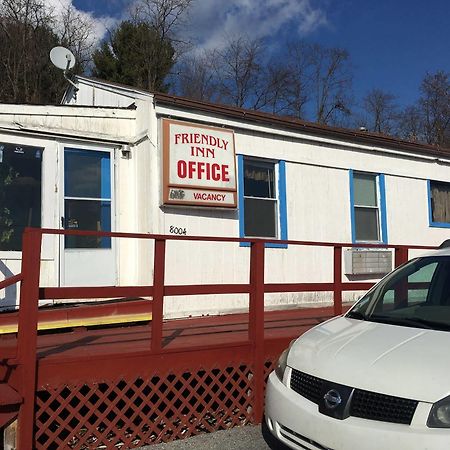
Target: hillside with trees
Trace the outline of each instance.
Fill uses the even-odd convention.
[[[92,30],[92,24],[80,15],[72,6],[68,6],[59,17],[55,16],[44,0],[0,0],[0,102],[9,103],[25,103],[29,104],[58,103],[67,85],[60,70],[55,68],[49,60],[49,52],[55,46],[60,45],[70,48],[76,57],[77,63],[72,72],[80,74],[85,72],[88,66],[93,49],[93,43],[90,37]]]
[[[58,103],[67,85],[60,71],[52,66],[48,56],[51,48],[57,45],[66,46],[74,52],[78,62],[71,74],[85,74],[151,91],[167,92],[203,101],[220,103],[292,117],[328,125],[355,128],[444,147],[450,147],[450,73],[441,70],[424,74],[417,100],[414,104],[399,107],[395,92],[387,92],[380,88],[371,89],[362,99],[355,98],[352,87],[354,75],[350,53],[344,48],[329,48],[319,44],[302,40],[287,40],[277,52],[269,51],[271,42],[250,38],[244,34],[225,38],[219,47],[200,51],[184,36],[193,0],[136,0],[130,3],[127,17],[110,29],[103,41],[95,47],[91,38],[93,24],[70,6],[57,17],[44,0],[0,0],[0,103]]]

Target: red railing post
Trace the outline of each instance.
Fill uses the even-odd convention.
[[[152,329],[151,340],[151,348],[152,352],[157,353],[161,351],[162,347],[163,321],[164,290],[165,276],[165,257],[166,241],[163,239],[155,239],[154,258],[153,287],[152,316],[152,320],[151,325]]]
[[[333,268],[334,278],[333,276],[334,292],[333,298],[334,302],[334,315],[337,316],[342,314],[342,293],[343,289],[342,282],[342,246],[334,246],[334,264]]]
[[[399,246],[401,247],[395,247],[395,267],[397,267],[404,263],[408,261],[408,248],[403,246]]]
[[[22,259],[22,278],[20,297],[18,329],[17,360],[21,377],[21,394],[24,400],[20,408],[18,418],[18,450],[28,450],[34,447],[33,443],[34,433],[34,415],[36,386],[37,352],[37,333],[40,265],[42,234],[40,230],[26,229],[23,236]]]
[[[394,295],[394,307],[396,308],[401,307],[401,305],[407,306],[408,300],[408,285],[407,280],[403,280],[401,283],[396,285]],[[395,247],[395,262],[394,260],[395,267],[398,267],[404,263],[408,260],[408,248],[403,246],[398,246],[400,247]]]
[[[254,417],[255,423],[259,423],[262,419],[263,414],[264,394],[264,257],[265,249],[264,242],[251,242],[250,269],[250,285],[249,308],[249,338],[252,344],[253,349],[254,367]]]

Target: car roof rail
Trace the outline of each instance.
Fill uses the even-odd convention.
[[[450,246],[450,239],[447,239],[442,242],[438,248],[440,249],[449,248]]]

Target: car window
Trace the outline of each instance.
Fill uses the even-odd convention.
[[[384,288],[380,295],[380,299],[376,307],[376,312],[383,312],[426,303],[427,301],[431,283],[436,271],[437,262],[432,262],[420,268],[405,278],[404,276],[393,278]]]
[[[433,328],[450,331],[450,257],[425,257],[413,260],[393,272],[384,279],[368,292],[347,315],[347,317],[365,320],[408,326],[418,326],[424,328]]]

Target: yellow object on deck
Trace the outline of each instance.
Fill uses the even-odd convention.
[[[81,327],[105,325],[149,321],[153,318],[151,313],[140,313],[142,314],[124,315],[114,315],[103,317],[91,317],[52,321],[43,321],[38,323],[38,330],[44,330],[59,329]],[[0,334],[15,333],[18,331],[18,326],[16,322],[12,324],[4,325],[0,325]]]

